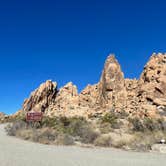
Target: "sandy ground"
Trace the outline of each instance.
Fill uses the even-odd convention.
[[[25,141],[12,137],[6,136],[4,129],[4,125],[0,125],[0,166],[166,166],[166,155],[162,154],[148,153],[144,153],[128,152],[120,150],[115,149],[99,148],[92,149],[75,147],[70,147],[43,145]]]

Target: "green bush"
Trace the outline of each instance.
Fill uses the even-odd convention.
[[[112,112],[108,113],[106,113],[101,119],[103,123],[110,123],[111,124],[116,123],[118,118],[116,114]]]
[[[93,142],[96,138],[97,137],[97,133],[93,130],[90,123],[85,119],[81,117],[75,117],[71,118],[65,118],[61,119],[62,124],[63,122],[63,128],[64,126],[63,132],[72,136],[75,137],[79,138],[80,141],[84,143],[93,143]]]
[[[102,123],[100,124],[108,123],[106,124],[110,124],[111,128],[115,129],[119,129],[121,124],[119,123],[118,119],[119,119],[118,115],[114,112],[113,111],[108,113],[107,113],[98,120]]]
[[[49,117],[43,117],[42,121],[41,122],[41,127],[49,127],[54,128],[56,125],[58,121],[58,118],[56,117],[51,118]]]

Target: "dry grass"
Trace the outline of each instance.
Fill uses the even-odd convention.
[[[96,139],[94,142],[94,145],[97,146],[105,147],[109,147],[113,144],[111,144],[112,142],[111,137],[108,135],[102,135],[97,138]]]
[[[72,136],[65,134],[60,134],[62,135],[58,135],[57,139],[54,141],[54,144],[57,145],[68,145],[66,146],[70,145],[74,145],[75,144],[74,139]]]
[[[33,127],[29,126],[22,120],[13,121],[13,123],[7,126],[6,129],[7,134],[11,136],[15,136],[23,139],[41,143],[45,144],[68,145],[73,145],[77,143],[88,144],[92,144],[96,146],[109,147],[124,148],[128,148],[139,151],[145,151],[150,150],[152,145],[158,142],[162,139],[166,139],[166,134],[163,126],[163,122],[146,119],[146,122],[138,119],[134,119],[130,122],[133,126],[132,130],[128,133],[122,129],[116,129],[112,128],[112,123],[117,124],[114,120],[118,121],[114,116],[112,122],[112,116],[109,115],[105,117],[103,121],[99,120],[100,121],[91,122],[87,121],[83,118],[76,117],[72,118],[59,117],[49,118],[44,118],[40,127]]]
[[[87,144],[92,144],[97,137],[98,133],[94,131],[89,122],[82,118],[66,118],[63,117],[59,118],[50,118],[52,119],[47,118],[42,121],[42,123],[41,127],[36,127],[36,125],[32,126],[27,126],[27,124],[23,121],[22,120],[16,121],[6,127],[6,131],[8,135],[12,136],[16,136],[26,140],[29,140],[46,144],[58,144],[62,145],[62,144],[66,145],[70,145],[74,144],[74,140]]]

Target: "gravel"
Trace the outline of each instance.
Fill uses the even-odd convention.
[[[0,166],[123,166],[165,166],[166,160],[166,155],[157,153],[145,153],[129,152],[115,149],[107,148],[91,148],[69,147],[60,146],[44,145],[25,141],[12,137],[7,136],[4,130],[4,125],[0,125]]]

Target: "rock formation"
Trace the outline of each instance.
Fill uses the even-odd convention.
[[[31,94],[29,98],[25,100],[23,106],[22,110],[27,112],[28,111],[40,111],[44,112],[47,107],[51,104],[53,99],[55,99],[57,92],[57,83],[53,82],[50,80],[49,80],[44,83],[40,85],[40,87],[33,92]]]
[[[3,121],[4,117],[5,119],[5,114],[1,112],[0,113],[0,122]]]
[[[101,106],[109,108],[114,107],[121,108],[125,105],[126,97],[125,81],[123,71],[122,73],[121,68],[118,62],[115,58],[114,55],[110,55],[107,59],[105,63],[104,69],[99,83],[98,97],[97,101]]]
[[[144,68],[139,80],[133,79],[125,79],[124,75],[118,62],[113,55],[108,56],[99,83],[92,85],[88,85],[79,95],[77,91],[77,87],[70,82],[63,87],[58,90],[57,87],[57,83],[50,81],[46,81],[46,83],[41,84],[40,87],[33,92],[28,99],[26,99],[23,105],[22,110],[26,112],[29,111],[40,111],[44,112],[47,116],[57,116],[61,115],[66,116],[83,116],[87,117],[106,112],[112,110],[120,112],[125,111],[132,116],[137,116],[144,117],[142,116],[157,117],[166,114],[166,54],[162,54],[153,54],[148,62]]]
[[[139,88],[138,91],[138,95],[140,98],[141,106],[142,104],[143,108],[147,110],[147,112],[151,110],[152,113],[156,112],[156,113],[160,112],[160,113],[164,111],[166,107],[166,54],[162,54],[161,53],[157,54],[153,54],[150,59],[148,63],[147,63],[141,76],[138,83]]]

